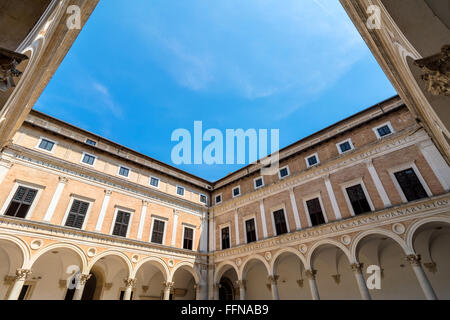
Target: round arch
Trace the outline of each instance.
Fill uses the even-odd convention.
[[[416,231],[422,226],[429,223],[436,222],[440,222],[450,224],[450,219],[449,217],[439,216],[432,216],[434,217],[429,217],[418,221],[411,225],[408,229],[406,233],[406,245],[409,250],[413,253],[415,253],[414,245],[413,242]]]
[[[221,263],[220,263],[216,269],[214,280],[214,283],[219,283],[223,275],[228,269],[226,269],[227,266],[231,267],[235,271],[239,281],[242,278],[239,278],[240,274],[240,270],[239,269],[235,263],[231,261],[225,261]]]
[[[252,254],[254,255],[249,256],[242,265],[242,266],[239,271],[240,271],[238,274],[238,279],[242,280],[243,278],[244,280],[244,272],[246,267],[250,261],[254,260],[258,260],[263,263],[263,264],[265,267],[268,274],[269,275],[273,274],[271,272],[270,266],[266,260],[265,258],[260,255],[256,254]]]
[[[0,234],[0,240],[2,240],[10,242],[17,246],[20,251],[22,255],[22,268],[27,269],[30,263],[30,261],[31,251],[27,243],[20,239],[20,238],[13,236],[4,234]]]
[[[194,278],[196,284],[200,283],[199,282],[199,277],[197,273],[194,268],[193,264],[186,262],[180,262],[182,263],[178,263],[173,269],[170,276],[170,281],[172,281],[177,270],[181,269],[185,270],[190,273]]]
[[[272,272],[272,274],[276,274],[275,269],[277,266],[277,260],[282,254],[287,253],[291,253],[299,258],[301,262],[305,267],[306,269],[306,260],[304,256],[297,250],[293,248],[289,247],[281,249],[280,250],[276,252],[276,253],[273,257],[270,264],[270,269]]]
[[[94,257],[89,263],[87,267],[87,272],[89,272],[94,265],[102,258],[109,256],[115,256],[121,259],[125,264],[128,270],[127,271],[128,276],[130,276],[132,272],[133,268],[130,259],[123,253],[119,251],[113,250],[108,250]]]
[[[40,257],[53,250],[58,249],[67,249],[73,252],[77,255],[80,260],[81,264],[81,270],[79,270],[83,273],[87,272],[87,267],[88,263],[87,262],[87,258],[83,250],[77,246],[73,244],[67,243],[57,243],[47,246],[40,250],[31,258],[27,267],[31,268],[36,262]]]
[[[334,240],[330,239],[325,239],[315,243],[310,249],[307,256],[306,261],[305,268],[312,268],[313,266],[312,262],[313,256],[315,252],[319,247],[327,245],[331,245],[336,247],[342,250],[342,251],[346,256],[350,264],[357,262],[353,259],[351,254],[347,247],[343,244]]]
[[[130,278],[135,278],[140,269],[145,265],[145,264],[150,263],[154,266],[160,270],[163,275],[165,280],[169,279],[170,275],[170,272],[168,267],[164,260],[160,258],[156,257],[147,257],[142,260],[135,266],[130,274]]]

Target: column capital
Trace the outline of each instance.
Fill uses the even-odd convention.
[[[174,216],[178,216],[179,214],[177,209],[173,209],[173,214]]]
[[[305,274],[307,278],[311,280],[315,280],[317,274],[317,270],[311,269],[307,269],[309,270],[305,270]]]
[[[136,279],[130,278],[126,279],[124,279],[124,281],[126,288],[132,288],[134,287],[136,283]]]
[[[167,290],[171,290],[173,288],[174,284],[174,282],[171,282],[165,281],[164,280],[163,285],[166,291]]]
[[[80,274],[78,278],[78,284],[82,286],[84,286],[89,279],[91,278],[91,274]]]
[[[350,265],[351,268],[353,272],[357,272],[361,273],[363,268],[363,263],[354,263]]]
[[[145,200],[142,200],[142,205],[146,207],[147,206],[149,205],[149,201]]]
[[[367,167],[373,167],[373,158],[367,158],[369,159],[365,159],[364,162],[365,163]]]
[[[421,256],[418,254],[411,254],[406,256],[406,260],[413,266],[420,266],[421,264]]]
[[[330,174],[329,173],[324,175],[323,174],[322,179],[325,181],[330,181]]]
[[[246,280],[236,280],[235,283],[236,287],[239,288],[245,288],[246,286]]]
[[[26,280],[28,277],[32,272],[30,269],[17,269],[16,272],[15,280]]]
[[[277,280],[278,282],[279,276],[277,275],[269,275],[268,279],[271,285],[277,285]]]
[[[66,184],[68,182],[68,178],[63,176],[60,176],[59,179],[59,183]]]
[[[111,196],[112,192],[112,190],[104,190],[105,196]]]

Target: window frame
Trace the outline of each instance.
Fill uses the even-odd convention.
[[[352,142],[352,140],[353,139],[349,138],[348,139],[341,141],[336,144],[336,146],[340,155],[349,153],[350,152],[354,150],[355,150],[355,148]],[[340,147],[342,144],[346,143],[347,141],[350,145],[352,147],[348,150],[343,152]]]
[[[229,230],[229,248],[226,248],[228,249],[232,248],[232,232],[231,223],[229,222],[224,224],[223,224],[219,226],[220,245],[220,250],[227,250],[225,249],[223,249],[223,245],[222,232],[223,229],[228,228]]]
[[[183,235],[182,244],[181,248],[185,250],[187,250],[194,251],[195,237],[195,235],[196,227],[192,225],[184,223],[182,223],[183,229]],[[191,229],[193,230],[192,239],[192,247],[193,248],[189,249],[184,248],[185,234],[185,229],[187,228]]]
[[[303,203],[309,227],[317,227],[312,225],[312,223],[307,203],[308,201],[313,200],[317,198],[319,199],[319,203],[321,207],[322,214],[324,218],[325,223],[323,224],[328,224],[329,222],[328,218],[322,199],[321,193],[320,191],[308,195],[308,196],[302,198]]]
[[[223,202],[223,198],[222,193],[218,193],[220,194],[216,194],[214,197],[215,205],[217,205]],[[221,201],[217,202],[217,197],[220,196],[220,200]]]
[[[95,164],[97,160],[97,156],[96,156],[92,154],[87,152],[83,152],[80,160],[80,163],[87,166],[91,167],[95,167]],[[93,157],[94,157],[94,161],[93,164],[90,164],[83,162],[83,160],[86,155]]]
[[[392,126],[390,121],[385,122],[371,129],[374,131],[374,132],[378,140],[382,139],[391,135],[395,133],[395,131]],[[386,134],[388,135],[380,136],[378,129],[383,128],[381,127],[388,126],[391,132],[392,133]]]
[[[209,204],[208,203],[208,196],[204,194],[200,193],[199,194],[199,202],[205,205]],[[202,202],[201,199],[202,196],[206,197],[205,198],[205,202]]]
[[[241,193],[241,189],[239,184],[238,186],[237,186],[233,188],[232,189],[232,198],[236,198],[242,195]],[[235,189],[239,189],[239,193],[238,195],[234,195],[234,191]]]
[[[415,163],[415,161],[411,162],[403,163],[403,164],[388,168],[387,170],[401,199],[403,203],[408,203],[408,201],[402,189],[395,176],[395,173],[401,171],[406,170],[410,168],[414,171],[421,184],[428,196],[432,198],[433,194],[431,190],[422,175]]]
[[[276,229],[274,213],[280,210],[283,210],[283,212],[286,224],[287,232],[284,234],[290,233],[290,227],[287,214],[286,208],[284,204],[282,205],[277,207],[271,208],[270,212],[271,212],[272,225],[274,233],[274,236],[279,236],[277,233]]]
[[[154,227],[155,223],[154,224],[155,220],[157,220],[163,222],[164,222],[164,228],[163,232],[162,243],[159,245],[165,245],[166,241],[167,231],[167,226],[169,219],[161,216],[153,215],[152,216],[151,215],[152,219],[150,234],[149,238],[149,242],[153,244],[160,244],[152,241]]]
[[[110,234],[113,235],[113,233],[116,223],[117,215],[119,211],[126,212],[124,213],[129,213],[130,215],[129,223],[128,223],[126,235],[123,238],[129,238],[129,234],[130,234],[133,216],[135,211],[133,209],[129,209],[124,207],[119,206],[115,206],[115,209],[111,226],[110,230]],[[122,238],[122,236],[117,236],[120,237]]]
[[[367,201],[371,210],[370,212],[375,212],[375,208],[372,201],[369,193],[364,183],[363,178],[364,177],[360,177],[340,184],[342,192],[343,192],[350,213],[352,217],[356,216],[352,205],[346,189],[357,185],[360,184],[365,195]],[[361,213],[364,214],[366,213]]]
[[[186,190],[185,187],[179,186],[181,185],[176,185],[176,195],[180,197],[185,198],[186,194]],[[178,192],[179,187],[180,188],[183,189],[183,195],[180,195]]]
[[[122,165],[118,165],[118,167],[117,176],[128,179],[130,178],[131,170],[130,168]],[[120,172],[121,168],[129,170],[128,171],[128,176],[121,175]]]
[[[34,189],[38,191],[33,201],[33,202],[24,218],[16,218],[19,219],[30,219],[33,215],[35,209],[38,203],[42,193],[46,187],[40,185],[19,180],[16,179],[13,186],[0,211],[0,215],[4,216],[8,209],[14,196],[19,188],[20,187]],[[10,218],[15,218],[14,216]]]
[[[318,154],[318,152],[315,153],[310,155],[306,157],[305,156],[305,160],[307,168],[312,168],[310,167],[318,166],[320,164],[320,160]],[[310,165],[308,160],[313,157],[315,156],[317,160],[317,163],[312,165]]]
[[[79,230],[85,230],[93,205],[95,201],[96,200],[92,199],[83,196],[72,194],[70,194],[70,199],[63,218],[61,224],[62,227],[69,228]],[[82,227],[80,229],[67,226],[66,225],[67,220],[74,201],[76,200],[89,203],[89,206],[84,219]]]
[[[265,186],[264,177],[262,176],[260,176],[256,178],[253,181],[254,185],[254,189],[257,190],[264,187]],[[258,180],[261,179],[262,181],[262,185],[258,187],[257,188],[256,181]]]
[[[89,138],[86,138],[85,143],[86,144],[90,146],[92,146],[96,147],[97,145],[97,141],[95,141]],[[89,141],[93,142],[93,144],[88,142]]]
[[[41,135],[36,146],[34,147],[39,150],[50,154],[54,154],[55,148],[56,150],[57,142],[51,139],[47,138]],[[43,140],[47,140],[49,142],[53,143],[53,146],[51,150],[50,151],[42,148],[41,149],[40,144],[41,144]]]
[[[149,186],[153,188],[159,189],[160,188],[160,184],[161,180],[158,178],[154,176],[150,176],[149,179]],[[157,186],[152,185],[151,183],[152,179],[156,179],[158,182]]]
[[[255,226],[255,230],[256,240],[253,242],[255,242],[259,241],[258,232],[258,228],[257,224],[256,215],[251,215],[243,218],[243,228],[245,239],[245,243],[248,244],[249,242],[248,243],[247,235],[246,222],[250,220],[254,219]]]
[[[286,166],[279,168],[278,172],[278,176],[280,180],[287,178],[290,176],[290,172],[289,165],[286,165]],[[287,169],[287,175],[283,177],[281,176],[281,172],[283,169]]]

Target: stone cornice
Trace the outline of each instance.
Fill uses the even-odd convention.
[[[41,236],[51,239],[60,238],[66,240],[78,241],[86,245],[101,246],[109,246],[116,249],[119,248],[132,251],[138,251],[143,253],[158,254],[166,255],[172,257],[177,256],[186,259],[197,259],[207,256],[203,253],[172,247],[165,246],[147,242],[105,234],[50,224],[1,215],[0,216],[0,230],[4,231],[9,230],[13,231],[15,235],[21,234],[33,237]]]
[[[312,180],[329,175],[334,172],[367,160],[404,148],[428,139],[427,135],[424,130],[417,131],[418,126],[417,125],[397,133],[388,138],[373,143],[356,150],[352,153],[340,156],[322,163],[318,166],[301,171],[273,184],[265,186],[255,191],[227,201],[211,208],[215,216],[255,202],[278,193],[283,192]]]
[[[187,200],[164,193],[154,188],[146,187],[145,186],[102,173],[93,169],[60,159],[17,145],[11,145],[6,148],[4,153],[11,153],[12,161],[17,162],[21,162],[49,169],[60,174],[69,174],[83,180],[87,180],[96,183],[103,184],[105,188],[113,187],[122,191],[131,193],[143,200],[151,200],[183,211],[195,215],[201,216],[203,212],[207,210],[207,207]]]
[[[447,210],[450,208],[450,192],[443,195],[394,207],[349,218],[329,223],[321,226],[309,228],[279,236],[265,239],[254,243],[241,245],[236,247],[221,251],[214,252],[215,263],[232,258],[260,251],[265,251],[286,246],[298,245],[320,239],[324,237],[337,236],[371,227],[388,224],[402,220],[407,219],[425,214],[434,214],[438,211]]]

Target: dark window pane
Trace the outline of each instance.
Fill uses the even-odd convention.
[[[21,218],[25,218],[36,196],[38,191],[36,190],[20,186],[15,193],[11,202],[8,208],[5,213],[5,215],[10,216]]]
[[[388,135],[392,133],[391,130],[388,125],[386,125],[377,129],[379,136],[382,137]]]
[[[278,235],[284,234],[288,232],[287,227],[286,221],[285,219],[284,210],[279,210],[273,213],[274,217],[276,232],[277,236]]]
[[[129,171],[130,171],[129,169],[124,167],[120,167],[119,174],[122,176],[128,177],[129,175]]]
[[[185,249],[192,250],[193,246],[193,229],[189,228],[185,228],[184,235],[184,239],[183,248]]]
[[[156,243],[161,244],[163,243],[164,227],[165,222],[158,220],[154,220],[153,232],[152,237],[152,242]]]
[[[184,194],[184,190],[185,192],[184,188],[180,187],[177,187],[177,194],[181,196],[185,195]]]
[[[159,183],[159,179],[155,178],[152,177],[150,181],[150,184],[155,187],[158,187]]]
[[[90,139],[87,139],[86,142],[86,144],[93,145],[91,146],[96,146],[97,143],[94,141]]]
[[[280,177],[283,177],[281,178],[288,176],[289,174],[288,169],[286,168],[284,168],[280,170]]]
[[[95,160],[95,157],[87,154],[85,154],[83,158],[83,161],[81,162],[91,165],[93,165]]]
[[[311,156],[313,157],[308,158],[308,162],[309,166],[312,166],[318,163],[317,158],[316,156]]]
[[[428,196],[420,181],[412,168],[395,173],[395,176],[405,196],[408,201],[412,201],[417,200],[428,197]]]
[[[247,242],[248,243],[256,241],[256,234],[255,221],[256,220],[252,219],[245,222],[246,226]]]
[[[345,142],[341,144],[340,143],[340,148],[342,153],[345,152],[346,152],[352,149],[351,146],[351,144],[347,141]]]
[[[203,195],[200,195],[200,202],[205,203],[205,205],[207,201],[207,197]]]
[[[113,232],[113,235],[124,237],[126,237],[129,222],[130,218],[130,213],[125,212],[121,211],[118,211],[116,219],[116,221]]]
[[[263,180],[264,179],[260,178],[256,180],[255,181],[255,187],[258,188],[262,186],[263,186]]]
[[[317,226],[325,223],[324,215],[323,214],[319,199],[317,198],[313,199],[306,202],[311,222],[312,226]]]
[[[346,189],[347,193],[355,214],[356,215],[364,213],[371,211],[370,205],[369,204],[367,200],[361,185],[359,184],[354,186],[353,186]]]
[[[222,229],[222,249],[224,250],[230,248],[230,240],[229,227],[227,227]]]
[[[54,143],[48,140],[44,139],[42,139],[40,143],[39,148],[44,149],[42,150],[52,151],[53,147],[54,147]]]
[[[233,194],[234,196],[238,196],[240,193],[240,188],[236,188],[234,189],[233,190]]]
[[[222,199],[220,195],[219,195],[217,196],[216,197],[216,201],[214,202],[219,203],[223,200]]]
[[[89,207],[89,203],[80,201],[78,200],[74,200],[71,208],[66,222],[66,226],[81,229],[88,209]]]

